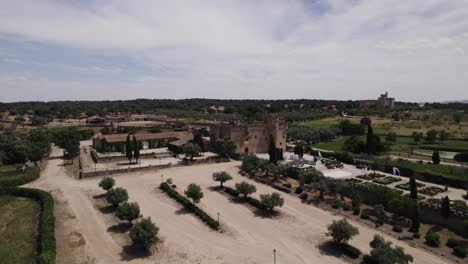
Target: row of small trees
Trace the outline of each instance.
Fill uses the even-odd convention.
[[[375,235],[370,244],[371,249],[370,254],[364,257],[365,263],[383,264],[394,263],[406,264],[413,261],[413,257],[410,255],[405,253],[403,248],[398,246],[393,247],[391,242],[385,240],[381,235]],[[352,226],[345,218],[340,220],[335,220],[327,227],[328,231],[327,235],[332,237],[334,245],[344,250],[346,254],[353,258],[357,258],[361,252],[353,247],[348,245],[347,242],[360,233],[357,227]]]
[[[147,250],[149,250],[153,244],[157,243],[159,239],[157,235],[160,229],[151,221],[151,217],[143,218],[134,225],[133,221],[141,217],[139,205],[135,202],[128,202],[128,193],[126,189],[120,187],[114,188],[115,180],[109,177],[105,177],[100,181],[99,186],[106,191],[106,199],[115,209],[115,215],[119,220],[126,221],[131,227],[129,235],[134,245],[135,246]]]
[[[260,195],[260,202],[263,207],[267,209],[271,212],[273,211],[275,207],[280,207],[284,205],[284,200],[278,192],[274,192],[271,194],[264,194]],[[246,181],[244,181],[235,184],[235,188],[238,193],[243,195],[246,200],[250,194],[256,193],[257,190],[255,185],[247,183]],[[212,176],[214,181],[220,182],[220,187],[223,188],[223,184],[228,181],[233,179],[231,175],[224,171],[219,172],[215,172]]]

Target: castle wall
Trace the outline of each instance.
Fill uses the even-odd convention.
[[[233,141],[237,147],[237,153],[241,154],[250,153],[264,153],[268,152],[269,139],[271,135],[274,140],[276,147],[286,150],[286,134],[287,124],[279,120],[279,117],[269,116],[264,116],[262,123],[256,124],[218,124],[210,126],[210,143],[213,147],[217,140],[227,138]]]

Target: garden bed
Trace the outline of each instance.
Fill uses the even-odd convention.
[[[444,192],[444,189],[438,187],[432,186],[419,190],[419,193],[429,196],[434,196],[440,193]]]
[[[384,185],[386,185],[401,181],[401,179],[396,177],[388,176],[384,178],[382,178],[374,179],[373,182],[378,183]]]
[[[409,182],[405,182],[407,183],[396,185],[395,187],[403,190],[410,191],[410,184]],[[416,184],[417,188],[421,188],[427,185],[417,182]]]

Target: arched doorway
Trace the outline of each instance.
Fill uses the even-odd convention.
[[[244,153],[247,154],[249,153],[249,150],[247,146],[244,150]]]

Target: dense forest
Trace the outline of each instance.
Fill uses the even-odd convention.
[[[0,112],[8,112],[12,114],[33,114],[37,116],[63,118],[78,117],[83,114],[87,116],[96,115],[104,115],[110,113],[144,113],[165,114],[172,117],[184,117],[218,119],[225,119],[234,117],[248,119],[258,119],[258,113],[264,111],[278,114],[289,121],[314,119],[326,117],[341,111],[354,115],[377,114],[387,111],[379,109],[359,109],[357,101],[315,100],[304,99],[290,100],[230,100],[208,99],[185,99],[181,100],[163,99],[135,99],[137,100],[113,101],[65,101],[43,102],[24,102],[0,103]],[[402,103],[397,103],[399,110],[419,108],[416,103]],[[448,105],[439,104],[434,107],[441,108]],[[458,109],[461,104],[454,104]]]

